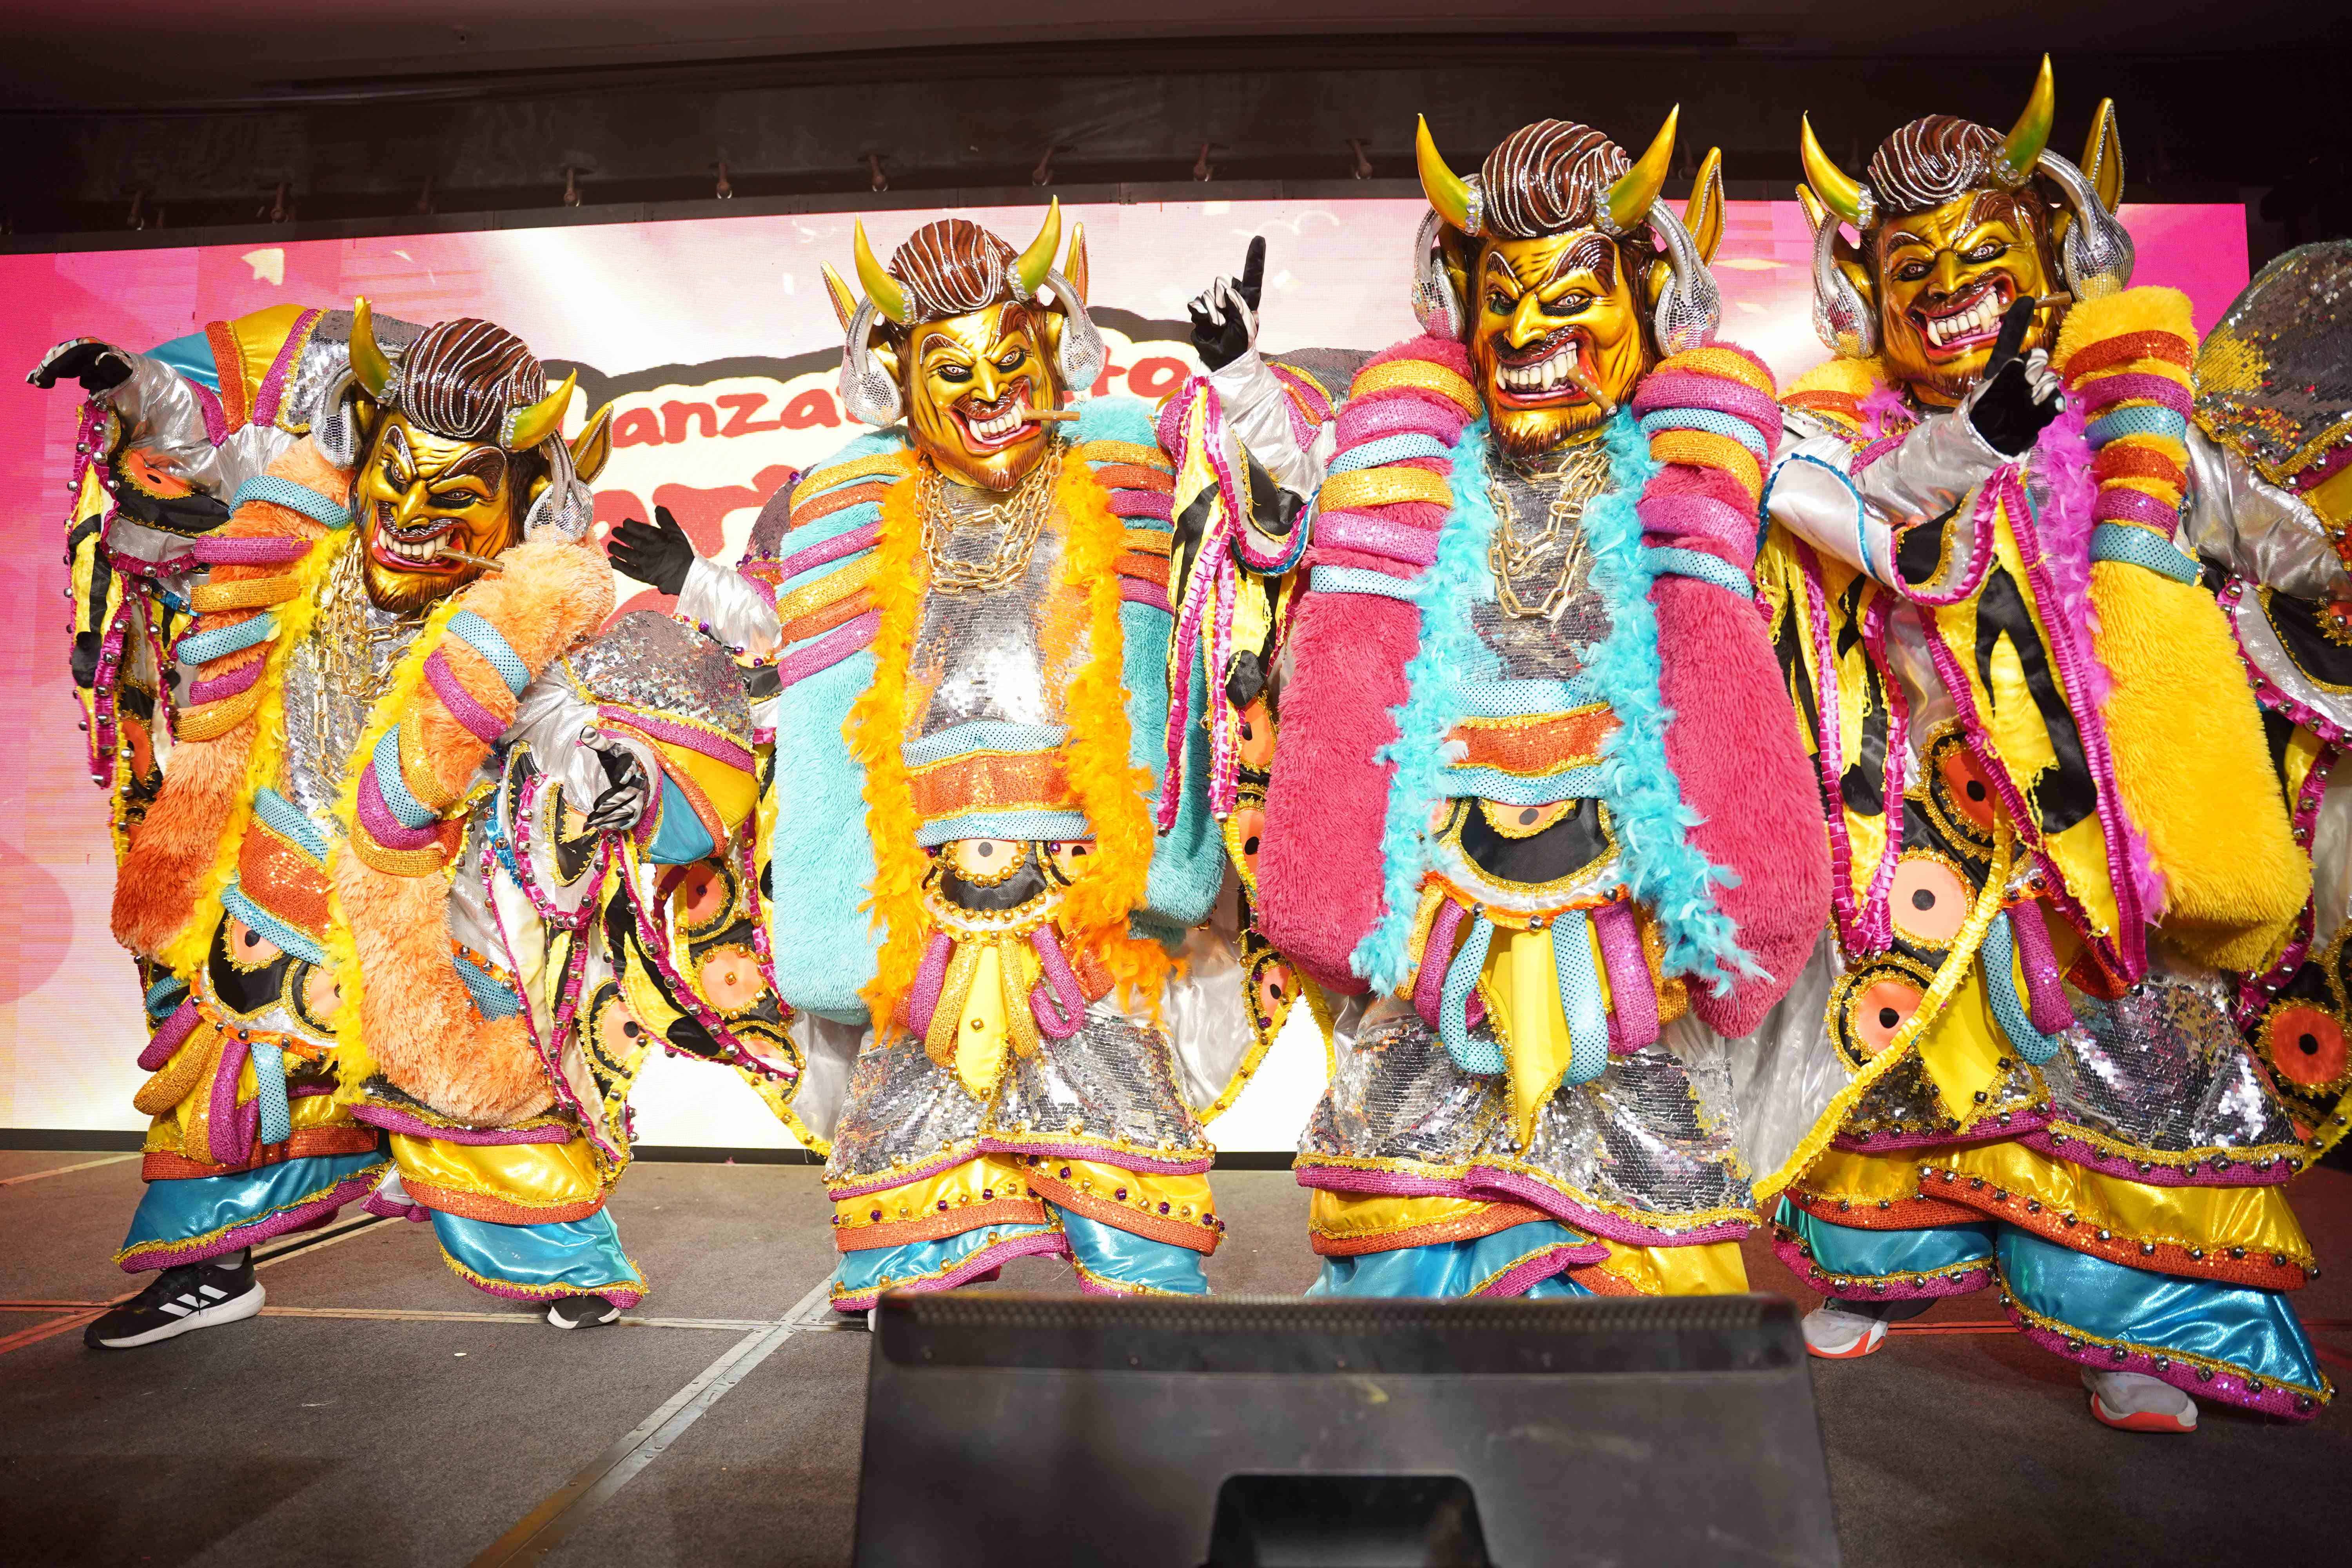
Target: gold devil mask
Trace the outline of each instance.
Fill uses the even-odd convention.
[[[1549,120],[1517,131],[1487,156],[1475,181],[1460,180],[1444,163],[1423,121],[1416,148],[1423,191],[1439,218],[1445,272],[1458,302],[1473,370],[1502,450],[1521,459],[1593,437],[1660,356],[1650,318],[1671,278],[1670,265],[1652,242],[1654,207],[1673,156],[1679,110],[1675,110],[1637,163],[1601,132],[1575,122]],[[1709,152],[1685,214],[1700,264],[1713,254],[1723,226],[1719,154]]]
[[[488,322],[466,319],[436,325],[415,338],[395,368],[375,340],[370,306],[363,299],[354,304],[351,344],[352,373],[362,395],[363,445],[352,488],[370,600],[383,609],[414,613],[480,576],[488,562],[521,539],[526,514],[557,478],[550,452],[574,386],[572,376],[550,393],[540,363],[514,335]],[[585,482],[593,479],[609,451],[609,408],[598,411],[566,451],[566,468]]]
[[[1963,397],[1982,374],[2007,308],[2020,298],[2044,300],[2025,346],[2053,345],[2069,286],[2059,264],[2059,248],[2073,214],[2035,184],[2036,174],[2088,183],[2106,216],[2120,199],[2122,163],[2111,102],[2100,105],[2081,170],[2045,155],[2055,102],[2053,76],[2046,58],[2026,108],[2008,134],[1948,114],[1925,117],[1903,126],[1881,142],[1867,168],[1867,183],[1852,180],[1831,161],[1806,121],[1801,144],[1808,183],[1798,191],[1814,222],[1852,223],[1863,237],[1858,248],[1838,236],[1831,242],[1853,315],[1869,317],[1869,329],[1837,345],[1848,353],[1877,353],[1890,379],[1927,405],[1949,406]],[[1836,278],[1817,277],[1817,288],[1837,289]]]
[[[1070,385],[1090,384],[1100,364],[1100,343],[1084,312],[1086,266],[1083,235],[1074,225],[1066,276],[1052,269],[1062,229],[1056,201],[1027,249],[1021,251],[966,219],[947,219],[925,225],[898,247],[887,269],[877,261],[860,224],[855,233],[855,258],[864,300],[828,266],[824,274],[850,341],[844,369],[844,401],[854,417],[886,425],[904,415],[912,444],[949,479],[977,489],[1007,491],[1037,465],[1052,438],[1050,424],[1033,416],[1059,408]],[[1040,302],[1039,289],[1051,285],[1053,304]]]

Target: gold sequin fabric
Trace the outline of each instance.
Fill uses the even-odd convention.
[[[2352,241],[2334,240],[2298,247],[2267,265],[2205,339],[2197,360],[2195,412],[2198,422],[2210,435],[2244,458],[2265,479],[2294,489],[2343,462],[2352,443]]]

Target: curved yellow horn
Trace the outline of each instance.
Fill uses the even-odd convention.
[[[1471,193],[1468,184],[1454,174],[1443,160],[1427,128],[1425,117],[1418,117],[1415,153],[1420,181],[1428,203],[1446,224],[1465,233],[1474,232],[1470,224]]]
[[[373,331],[372,307],[364,296],[354,299],[348,348],[350,363],[357,383],[371,399],[380,399],[394,375],[394,368],[377,342]]]
[[[2049,57],[2044,54],[2028,104],[2004,140],[2001,156],[2011,171],[2021,176],[2032,174],[2050,137],[2054,117],[2054,79]]]
[[[854,258],[860,283],[877,309],[896,325],[906,326],[912,313],[904,287],[884,269],[876,258],[862,226],[862,221],[854,224]]]
[[[1625,174],[1613,182],[1604,197],[1611,224],[1619,232],[1633,229],[1645,218],[1670,171],[1678,126],[1679,104],[1672,108],[1650,146]]]
[[[1048,212],[1039,232],[1028,247],[1014,260],[1013,273],[1024,299],[1031,299],[1044,283],[1058,251],[1062,226],[1056,196],[1050,201]]]
[[[1801,155],[1807,184],[1826,208],[1844,222],[1859,224],[1861,184],[1840,170],[1821,145],[1805,115],[1801,121]]]
[[[501,446],[509,452],[530,451],[558,433],[575,388],[577,372],[568,374],[561,384],[537,402],[507,414]]]

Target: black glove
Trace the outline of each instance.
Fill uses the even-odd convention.
[[[2039,351],[2029,360],[2019,353],[2038,306],[2032,299],[2020,299],[2010,307],[1981,380],[1969,405],[1969,419],[1979,435],[1997,451],[2012,458],[2030,449],[2041,433],[2063,411],[2063,396],[2054,374],[2049,370],[2046,355]]]
[[[644,816],[649,791],[648,782],[635,755],[625,747],[615,745],[597,751],[597,757],[608,782],[586,814],[584,826],[593,832],[617,832],[634,829]]]
[[[1242,276],[1237,285],[1231,279],[1221,279],[1187,306],[1192,321],[1191,342],[1205,368],[1213,372],[1234,362],[1253,346],[1256,327],[1255,317],[1261,296],[1265,245],[1263,237],[1255,237],[1250,243]]]
[[[626,576],[675,597],[682,589],[697,553],[691,542],[666,508],[656,508],[656,527],[635,519],[625,520],[615,529],[608,541],[608,555],[614,568]]]
[[[27,376],[28,384],[44,390],[51,389],[61,376],[76,379],[89,396],[102,395],[123,384],[132,374],[132,363],[121,351],[98,340],[81,339],[63,343],[51,350]]]

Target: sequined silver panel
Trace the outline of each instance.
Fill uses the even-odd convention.
[[[750,708],[739,670],[713,644],[664,614],[638,610],[622,617],[566,662],[578,689],[592,700],[677,714],[740,738],[750,734]]]
[[[2196,365],[2198,424],[2250,462],[2266,479],[2279,483],[2295,461],[2324,463],[2331,451],[2349,438],[2346,416],[2352,412],[2352,241],[2338,239],[2301,247],[2268,264],[2206,336]],[[2322,443],[2318,454],[2306,452],[2315,441]]]
[[[355,547],[347,549],[322,589],[310,634],[285,655],[284,707],[286,741],[283,793],[323,826],[329,824],[352,753],[375,704],[389,689],[394,668],[422,631],[423,621],[381,610],[367,600]]]
[[[299,429],[308,426],[322,412],[319,403],[348,368],[352,313],[344,309],[325,311],[314,326],[300,358],[288,381],[281,406],[280,421]],[[423,330],[415,324],[379,314],[373,317],[373,331],[379,346],[396,360]]]
[[[1848,1134],[1915,1135],[1948,1132],[1958,1135],[1958,1121],[1946,1108],[1928,1071],[1915,1052],[1895,1065],[1863,1093],[1843,1125]],[[1985,1090],[1986,1097],[1968,1136],[1981,1137],[1990,1130],[2010,1125],[2019,1114],[2037,1108],[2044,1101],[2043,1084],[2021,1059],[2011,1058],[2011,1065]]]
[[[784,556],[782,542],[790,525],[792,485],[781,488],[770,497],[756,518],[746,542],[741,559],[745,561],[774,561]]]
[[[1458,1166],[1486,1156],[1531,1164],[1565,1194],[1656,1215],[1663,1221],[1754,1202],[1735,1138],[1737,1116],[1723,1052],[1701,1052],[1688,1059],[1669,1047],[1680,1021],[1662,1042],[1632,1056],[1615,1057],[1598,1080],[1559,1089],[1540,1112],[1528,1147],[1519,1150],[1511,1121],[1507,1078],[1465,1074],[1409,1005],[1391,997],[1375,1005],[1352,1042],[1339,1047],[1338,1071],[1302,1137],[1301,1153]]]
[[[2222,981],[2155,971],[2119,1001],[2107,1003],[2069,990],[2082,1026],[2062,1037],[2062,1048],[2042,1068],[2058,1118],[2133,1147],[2167,1154],[2207,1148],[2249,1148],[2298,1142],[2284,1109],[2268,1089],[2228,1016]]]
[[[1024,573],[1005,587],[995,591],[927,595],[909,659],[908,680],[930,696],[906,739],[919,739],[965,722],[983,720],[1033,725],[1062,723],[1062,691],[1046,668],[1039,637],[1049,593],[1061,562],[1061,540],[1050,524],[1036,540]],[[990,560],[1005,530],[1003,521],[982,513],[948,533],[947,552],[955,559],[977,563]],[[993,499],[951,482],[940,487],[951,505],[966,509],[982,506]],[[1085,658],[1083,632],[1072,655],[1072,669]]]
[[[1511,579],[1511,589],[1524,606],[1541,605],[1567,575],[1570,589],[1556,616],[1550,620],[1509,615],[1490,596],[1482,596],[1470,606],[1471,626],[1499,662],[1501,679],[1570,679],[1581,669],[1588,650],[1611,630],[1607,610],[1591,581],[1591,555],[1580,521],[1565,524],[1558,537],[1529,552]],[[1531,539],[1543,530],[1557,485],[1534,482],[1499,457],[1491,470],[1516,509],[1515,535]],[[1506,512],[1497,519],[1497,529],[1512,526]]]
[[[1067,1040],[1046,1039],[1034,1057],[1011,1056],[990,1102],[974,1098],[951,1068],[933,1065],[918,1039],[902,1034],[887,1048],[868,1042],[855,1064],[826,1173],[831,1182],[864,1179],[922,1163],[953,1145],[988,1134],[1011,1139],[1076,1134],[1101,1142],[1122,1138],[1147,1153],[1205,1153],[1200,1133],[1178,1091],[1171,1049],[1161,1031],[1102,1002],[1089,1007],[1087,1026]]]

